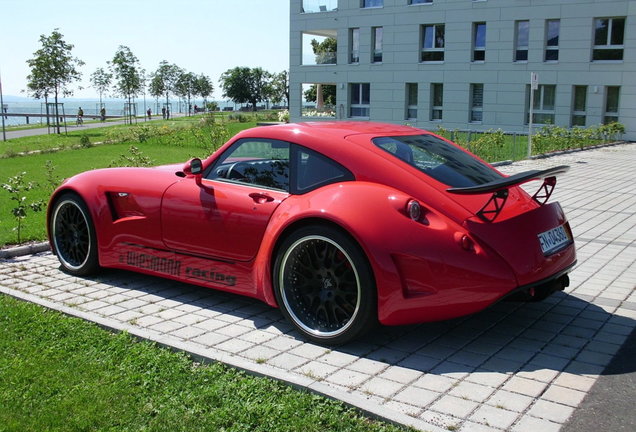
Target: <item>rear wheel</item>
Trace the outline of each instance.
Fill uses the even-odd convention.
[[[324,226],[311,226],[297,230],[284,240],[279,250],[274,269],[274,281],[276,298],[283,313],[292,324],[304,335],[315,342],[334,345],[345,343],[359,336],[372,327],[377,320],[376,303],[376,291],[371,269],[366,257],[357,244],[347,236],[336,229]]]
[[[75,275],[87,275],[96,271],[99,267],[97,253],[97,244],[94,226],[88,210],[83,200],[74,194],[66,193],[56,201],[51,214],[50,225],[51,240],[56,254],[65,272]]]

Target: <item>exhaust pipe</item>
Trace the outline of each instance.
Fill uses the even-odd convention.
[[[524,291],[520,291],[508,298],[508,300],[515,301],[535,302],[544,300],[555,292],[563,290],[570,285],[569,276],[566,274],[556,279],[541,285],[533,286]]]

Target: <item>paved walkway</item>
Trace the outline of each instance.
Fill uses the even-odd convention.
[[[569,164],[573,169],[560,178],[552,200],[559,200],[567,211],[575,234],[579,261],[571,276],[571,287],[537,304],[502,303],[477,315],[445,322],[382,329],[367,338],[335,350],[304,342],[283,319],[279,311],[250,299],[123,271],[105,270],[99,277],[77,278],[59,272],[57,260],[49,252],[0,261],[0,291],[191,353],[196,357],[221,361],[257,374],[270,376],[345,401],[377,416],[428,431],[557,431],[570,418],[636,325],[636,191],[636,144],[627,144],[509,165],[501,169],[509,173],[533,168]],[[633,360],[626,371],[636,371]]]

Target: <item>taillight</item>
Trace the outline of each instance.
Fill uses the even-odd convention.
[[[475,250],[474,249],[475,245],[473,240],[467,235],[463,235],[460,240],[460,244],[463,249],[469,251]]]

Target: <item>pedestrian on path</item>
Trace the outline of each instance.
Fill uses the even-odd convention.
[[[148,108],[147,112],[148,120],[151,120],[151,117],[152,113],[151,108]]]

